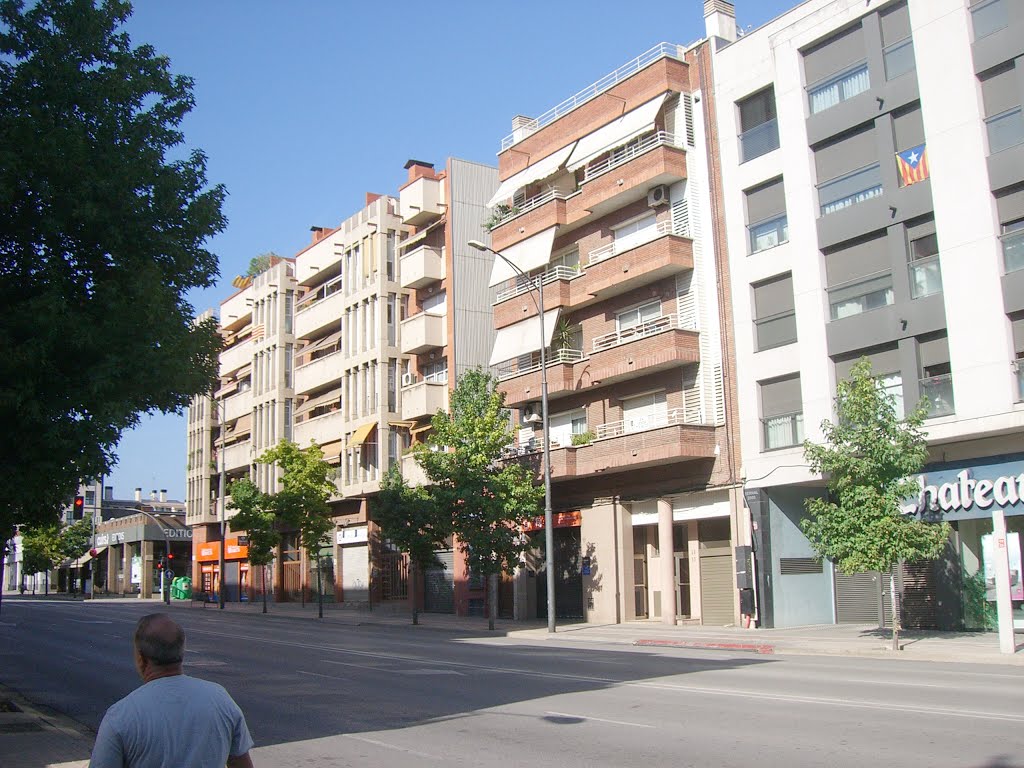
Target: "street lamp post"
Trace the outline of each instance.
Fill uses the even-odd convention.
[[[161,600],[168,604],[170,596],[169,587],[165,590],[165,572],[167,567],[169,567],[170,558],[166,556],[170,555],[170,543],[165,532],[164,536],[165,550],[165,564],[163,569],[161,569],[160,582]],[[148,512],[140,507],[136,507],[135,511],[139,512],[145,515],[155,522],[163,533],[163,529],[159,517]]]
[[[225,548],[226,504],[226,465],[225,444],[226,440],[225,429],[225,400],[222,396],[219,402],[220,433],[221,447],[220,454],[219,499],[220,537],[218,565],[218,609],[224,609],[224,588]]]
[[[540,332],[540,347],[542,426],[543,464],[542,471],[544,484],[545,504],[544,516],[545,522],[545,560],[547,603],[547,628],[549,633],[556,632],[555,615],[555,585],[553,519],[551,500],[551,479],[549,433],[548,392],[546,361],[546,352],[547,338],[545,332],[543,278],[539,275],[536,279],[537,298],[530,289],[530,295],[536,307]],[[500,258],[520,276],[529,281],[529,276],[503,254],[478,240],[469,240],[468,245],[477,250],[491,253]]]

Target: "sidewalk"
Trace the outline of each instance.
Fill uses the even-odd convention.
[[[95,735],[88,729],[73,720],[50,710],[32,704],[11,690],[0,686],[0,768],[83,768],[87,766]]]

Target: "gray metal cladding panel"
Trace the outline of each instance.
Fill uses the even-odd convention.
[[[878,572],[863,572],[846,575],[836,570],[835,577],[836,622],[840,624],[848,623],[867,624],[879,622],[879,614],[881,594]]]
[[[1024,54],[1024,6],[1018,2],[1011,1],[1007,3],[1010,23],[1006,27],[971,43],[975,73],[982,73],[1000,64],[1014,59]]]
[[[870,72],[871,88],[831,108],[810,116],[806,120],[808,144],[813,147],[868,121],[873,121],[889,112],[897,110],[919,99],[919,87],[915,71],[887,82],[877,70]]]
[[[827,279],[830,287],[867,275],[881,271],[891,269],[892,263],[890,256],[888,239],[885,230],[873,236],[844,246],[827,254],[825,258]]]
[[[873,372],[879,374],[897,372],[901,370],[900,354],[897,346],[893,345],[890,349],[873,350],[867,349],[860,351],[845,359],[836,361],[835,366],[836,380],[847,379],[851,369],[862,357],[866,357],[870,360]]]
[[[925,139],[922,113],[919,105],[893,116],[893,127],[897,151],[902,151],[922,144]]]
[[[786,213],[784,181],[781,177],[772,181],[746,191],[745,193],[748,223],[755,223]]]
[[[998,114],[1020,105],[1022,101],[1022,96],[1018,77],[1020,73],[1014,66],[1003,66],[979,78],[985,115],[990,117]]]
[[[987,164],[990,182],[990,189],[999,190],[1024,181],[1024,143],[991,155],[987,159]]]
[[[716,555],[700,557],[701,581],[701,615],[703,624],[723,626],[734,622],[733,602],[734,591],[733,584],[733,559],[731,555]]]
[[[1013,189],[1001,191],[995,198],[998,215],[1000,223],[1004,224],[1015,221],[1024,217],[1024,185]]]
[[[755,311],[757,318],[764,318],[779,313],[794,309],[793,283],[791,273],[787,274],[753,285]]]
[[[844,355],[869,346],[877,346],[896,342],[903,335],[896,305],[890,305],[852,316],[829,322],[826,327],[828,354],[833,357]]]
[[[838,140],[814,150],[814,158],[817,180],[819,184],[844,175],[868,165],[879,161],[879,155],[874,124],[872,123],[861,127],[856,131]]]
[[[798,412],[802,411],[802,396],[799,376],[794,376],[761,383],[760,389],[762,417],[767,417]]]
[[[920,363],[922,367],[938,365],[949,362],[949,355],[948,336],[944,335],[926,340],[920,340],[918,343],[918,354]]]
[[[888,46],[900,41],[911,35],[911,28],[908,3],[904,2],[893,6],[880,13],[880,23],[883,46]]]
[[[803,58],[805,81],[808,85],[813,85],[817,82],[839,73],[866,57],[866,49],[863,30],[859,22],[857,25],[816,44],[804,51]]]
[[[1024,311],[1024,270],[1019,270],[1002,276],[1002,290],[1004,302],[1004,309],[1007,313],[1012,312]]]

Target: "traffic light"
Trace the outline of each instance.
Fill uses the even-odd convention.
[[[157,564],[157,568],[158,570],[162,570],[164,569],[166,564],[164,556],[161,556]]]
[[[80,495],[74,497],[72,515],[73,519],[80,520],[84,518],[84,497]]]

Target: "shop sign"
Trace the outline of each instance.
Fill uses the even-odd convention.
[[[556,513],[552,515],[553,528],[572,527],[577,527],[581,525],[582,514],[578,509],[574,511]],[[544,516],[533,517],[526,525],[524,529],[528,532],[545,529],[545,520]]]
[[[1001,507],[1007,515],[1024,514],[1024,466],[1019,462],[1006,463],[927,473],[917,476],[918,495],[902,507],[903,514],[920,516],[925,519],[977,519],[990,517],[993,506]]]
[[[192,529],[190,528],[177,529],[165,528],[161,528],[165,539],[192,539]]]
[[[141,584],[142,578],[142,557],[138,555],[132,556],[131,567],[131,575],[130,582],[133,584]]]
[[[337,531],[336,536],[336,543],[340,545],[345,545],[359,543],[366,543],[368,540],[368,526],[355,526],[343,528]]]
[[[97,534],[96,539],[96,543],[97,547],[102,546],[108,546],[112,545],[123,544],[125,540],[125,532],[123,531],[109,533]]]

